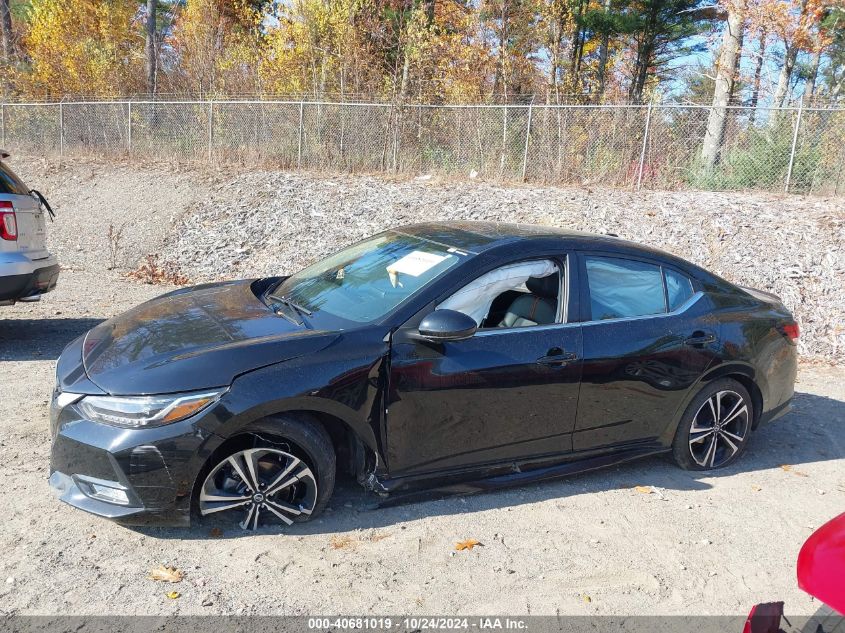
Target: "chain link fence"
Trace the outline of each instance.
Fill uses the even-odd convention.
[[[748,108],[734,105],[724,110],[725,130],[717,164],[704,164],[701,154],[711,108],[707,106],[665,105],[560,105],[408,105],[282,101],[128,101],[124,102],[0,103],[0,147],[31,154],[130,156],[254,164],[268,161],[282,167],[332,171],[474,174],[482,178],[657,189],[754,190],[823,195],[845,195],[845,108]]]

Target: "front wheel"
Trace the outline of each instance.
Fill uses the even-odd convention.
[[[705,387],[689,405],[678,427],[673,443],[673,456],[679,466],[687,470],[708,470],[722,468],[732,463],[744,452],[751,434],[753,405],[747,390],[739,383],[731,379],[721,379]]]
[[[293,419],[278,419],[280,435],[271,438],[257,435],[251,447],[232,450],[216,456],[202,483],[197,496],[197,509],[203,517],[211,516],[229,519],[245,530],[254,530],[265,524],[291,525],[294,521],[306,521],[318,514],[326,505],[333,491],[335,475],[335,456],[331,440],[320,424]]]

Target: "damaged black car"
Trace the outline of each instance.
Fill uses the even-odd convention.
[[[193,516],[226,518],[246,529],[310,519],[327,506],[338,475],[349,474],[371,492],[388,499],[412,498],[422,490],[465,493],[557,477],[658,453],[669,452],[680,467],[692,470],[720,469],[740,458],[756,428],[789,410],[796,375],[798,324],[775,295],[734,285],[673,255],[615,238],[540,227],[454,222],[405,226],[362,241],[291,276],[206,284],[170,292],[94,327],[67,347],[59,359],[51,415],[52,447],[50,484],[61,500],[83,510],[129,524],[187,525]]]

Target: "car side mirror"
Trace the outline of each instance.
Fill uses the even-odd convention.
[[[463,313],[453,310],[443,309],[434,311],[424,317],[419,326],[419,336],[433,342],[443,342],[464,340],[473,336],[477,330],[477,323],[473,318]]]

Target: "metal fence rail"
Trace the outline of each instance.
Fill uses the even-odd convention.
[[[602,184],[630,188],[782,191],[822,195],[845,195],[845,109],[728,107],[725,111],[725,132],[718,163],[709,167],[700,159],[710,108],[706,106],[664,105],[405,105],[292,101],[112,101],[108,102],[0,103],[0,146],[26,153],[70,155],[93,154],[254,163],[270,161],[283,167],[333,171],[477,174],[485,178],[516,179],[565,184]]]

